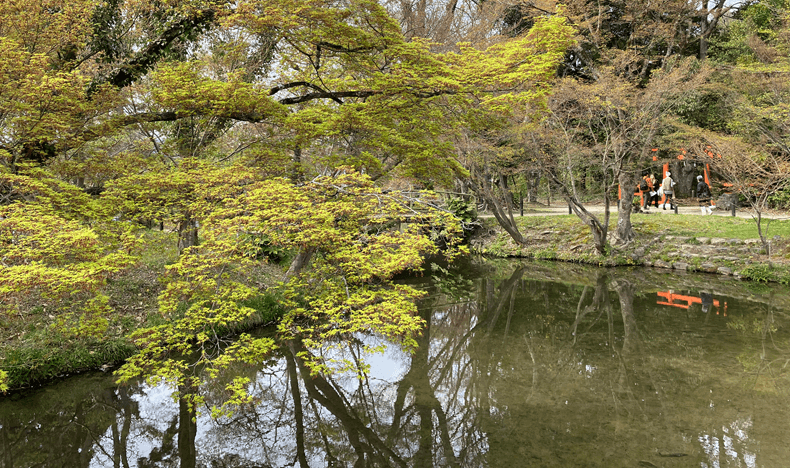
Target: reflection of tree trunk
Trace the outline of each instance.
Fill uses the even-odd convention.
[[[626,355],[635,351],[639,340],[637,332],[637,325],[634,313],[633,303],[634,299],[634,286],[629,282],[622,279],[614,280],[614,288],[618,293],[620,305],[624,326],[624,338],[622,354]]]
[[[573,342],[575,345],[577,338],[577,330],[578,326],[586,314],[591,310],[591,306],[585,307],[582,311],[582,304],[583,304],[587,294],[588,288],[586,285],[583,290],[577,306],[576,316],[574,322],[570,328],[570,333],[572,337]]]
[[[599,314],[588,327],[587,330],[591,329],[595,322],[600,318],[604,311],[610,310],[608,290],[608,274],[604,269],[598,272],[596,280],[596,285],[593,298],[592,303],[588,305],[579,313],[585,295],[584,291],[577,307],[577,317],[574,323],[571,327],[571,332],[574,336],[573,341],[575,345],[577,338],[577,329],[583,318],[589,313],[593,311],[600,311]]]
[[[505,326],[505,330],[504,334],[503,341],[507,341],[507,337],[509,332],[511,321],[514,311],[515,300],[517,292],[517,288],[512,288],[510,295],[510,302],[508,311],[507,320]]]
[[[298,369],[309,396],[329,411],[338,419],[345,429],[350,444],[358,456],[355,466],[366,466],[373,465],[406,467],[406,462],[386,444],[380,438],[371,428],[356,415],[352,408],[348,407],[343,397],[327,379],[321,375],[313,376],[305,365],[299,360]],[[294,343],[291,348],[295,356],[300,352],[307,352],[301,344]]]
[[[418,346],[412,357],[410,367],[408,372],[399,383],[395,402],[393,423],[388,436],[388,442],[392,443],[400,428],[400,420],[403,413],[405,398],[410,388],[414,390],[414,406],[420,418],[419,439],[418,450],[414,458],[414,466],[425,467],[433,466],[433,436],[434,432],[433,415],[436,415],[443,453],[443,458],[449,461],[450,466],[458,466],[449,433],[449,428],[446,415],[431,383],[430,377],[432,366],[429,360],[430,354],[430,340],[431,308],[421,308],[420,315],[427,324],[418,340]]]
[[[129,396],[128,387],[120,387],[118,390],[123,409],[124,417],[120,437],[121,459],[121,463],[124,468],[129,468],[129,464],[127,456],[128,438],[130,432],[132,417],[137,411],[132,408],[136,408],[137,402],[132,400]]]
[[[184,397],[189,390],[180,389],[179,408],[178,449],[180,460],[180,468],[196,468],[196,451],[195,442],[197,426],[195,418],[196,416],[194,410],[190,409],[189,405]]]
[[[12,450],[13,443],[10,439],[10,428],[13,427],[10,421],[5,420],[4,416],[0,413],[0,427],[4,428],[0,432],[0,463],[3,468],[14,468],[14,462]]]
[[[286,361],[292,396],[294,407],[294,414],[296,426],[296,447],[299,463],[302,468],[309,468],[306,457],[306,453],[304,433],[304,417],[301,398],[298,381],[294,354],[284,352]]]
[[[487,295],[485,303],[485,307],[486,315],[483,321],[487,323],[488,332],[492,331],[505,304],[509,300],[511,291],[513,291],[515,287],[520,280],[524,273],[526,267],[521,267],[514,271],[508,279],[501,284],[499,291],[499,295],[495,300],[493,296],[494,292],[493,287],[487,289]],[[493,286],[492,282],[488,282],[489,286]]]
[[[114,468],[129,468],[127,453],[127,444],[131,423],[131,404],[125,387],[120,387],[118,391],[121,397],[121,406],[117,408],[117,412],[122,412],[123,416],[123,422],[120,431],[117,424],[113,423],[111,427],[112,431],[113,449],[112,455]]]
[[[79,454],[75,466],[86,467],[90,466],[90,461],[92,457],[92,451],[91,449],[94,444],[94,438],[91,432],[90,425],[86,420],[91,409],[90,405],[86,410],[85,404],[81,402],[77,406],[74,413],[74,423],[78,426],[74,440],[80,444],[77,450]],[[54,453],[51,459],[55,460]]]

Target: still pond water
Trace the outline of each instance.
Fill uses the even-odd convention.
[[[453,270],[443,270],[407,281],[422,285],[429,293],[419,308],[428,325],[414,355],[391,346],[385,353],[368,358],[371,367],[367,380],[344,375],[304,379],[292,345],[286,347],[262,370],[240,370],[252,376],[255,405],[220,421],[192,413],[170,397],[172,389],[142,384],[117,388],[109,372],[80,375],[25,394],[0,399],[0,468],[39,467],[639,467],[790,467],[790,293],[787,288],[750,284],[715,276],[639,270],[605,270],[568,265],[482,261]],[[222,397],[208,388],[210,403]]]

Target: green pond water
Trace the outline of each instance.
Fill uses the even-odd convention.
[[[253,379],[250,389],[256,402],[227,418],[213,420],[205,414],[194,415],[171,397],[173,388],[141,384],[117,388],[110,373],[93,373],[72,377],[36,390],[0,398],[0,467],[685,467],[790,467],[790,292],[786,287],[751,284],[718,276],[637,269],[597,269],[572,265],[478,260],[462,267],[437,269],[419,278],[404,278],[429,292],[419,307],[427,326],[413,355],[391,346],[385,353],[364,358],[372,366],[365,380],[349,375],[309,377],[297,358],[298,345],[288,344],[261,369],[238,369]],[[376,337],[360,337],[350,350],[361,357],[364,346],[378,343]],[[222,400],[219,387],[202,389],[212,404]]]

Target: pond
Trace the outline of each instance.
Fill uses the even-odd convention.
[[[395,347],[366,359],[371,367],[366,379],[345,375],[311,377],[296,358],[300,345],[290,342],[262,369],[238,369],[253,378],[254,404],[215,421],[204,413],[196,416],[171,397],[172,388],[140,384],[117,388],[110,373],[91,373],[70,378],[33,391],[0,399],[0,467],[505,467],[778,467],[790,461],[790,385],[787,369],[790,359],[790,292],[785,288],[746,283],[720,276],[633,269],[598,269],[574,265],[479,260],[453,269],[437,267],[423,277],[406,279],[428,291],[419,308],[427,326],[413,355]],[[222,392],[207,387],[208,401],[220,401]],[[354,350],[375,343],[372,337],[351,345]]]

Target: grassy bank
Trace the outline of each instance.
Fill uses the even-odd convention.
[[[595,251],[590,230],[575,215],[529,216],[516,219],[526,240],[526,245],[518,245],[490,218],[484,219],[482,228],[472,240],[473,249],[478,253],[495,257],[517,257],[574,262],[603,266],[645,265],[666,268],[681,268],[687,271],[703,271],[734,275],[744,279],[790,283],[790,220],[764,220],[763,228],[771,239],[772,253],[770,258],[764,254],[755,222],[749,219],[720,216],[674,215],[652,215],[634,214],[631,218],[636,236],[635,241],[622,248],[610,246],[605,257]],[[617,219],[614,215],[610,221],[610,234],[616,227]]]

